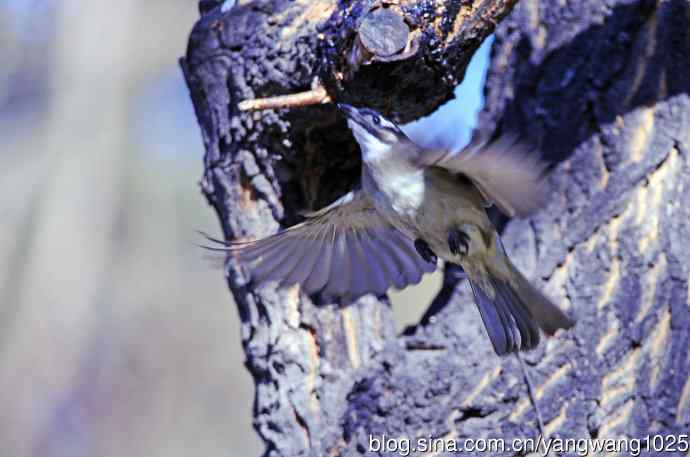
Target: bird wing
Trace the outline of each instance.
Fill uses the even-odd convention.
[[[515,136],[508,135],[488,144],[471,144],[461,152],[429,156],[432,163],[426,164],[443,168],[455,174],[463,174],[472,181],[489,203],[494,203],[506,216],[526,216],[542,205],[545,197],[543,189],[544,179],[543,174],[546,167],[537,153],[531,152],[525,144],[517,142]]]
[[[309,294],[320,292],[325,301],[336,296],[353,300],[370,293],[382,296],[391,285],[399,289],[411,284],[419,283],[424,272],[432,272],[436,266],[423,260],[416,250],[413,241],[392,226],[377,212],[370,199],[361,191],[353,191],[342,197],[324,209],[308,214],[305,221],[273,235],[256,241],[224,243],[222,250],[229,252],[248,268],[253,281],[258,284],[273,281],[286,286],[299,283],[304,291]]]

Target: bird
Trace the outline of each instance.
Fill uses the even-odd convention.
[[[320,295],[322,300],[353,301],[367,294],[384,295],[391,286],[398,289],[420,282],[422,275],[436,270],[439,259],[462,267],[469,282],[484,325],[495,352],[499,355],[534,349],[540,341],[540,329],[550,335],[575,323],[519,271],[506,254],[498,233],[488,217],[487,208],[494,205],[508,217],[524,217],[543,205],[545,163],[512,135],[504,135],[492,141],[473,141],[460,152],[445,148],[421,146],[408,137],[398,125],[370,108],[337,104],[361,150],[362,167],[360,185],[323,209],[305,214],[305,220],[270,236],[256,240],[224,242],[220,250],[228,252],[247,268],[252,281],[257,285],[274,282],[281,286],[298,285],[307,295]]]

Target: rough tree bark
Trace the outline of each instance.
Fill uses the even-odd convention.
[[[690,296],[690,239],[689,134],[690,6],[686,1],[583,0],[576,2],[523,0],[497,30],[480,126],[487,133],[518,129],[541,146],[555,166],[549,180],[552,196],[546,209],[529,220],[507,222],[504,233],[505,246],[521,268],[579,320],[576,328],[553,337],[525,357],[538,409],[531,403],[517,359],[494,356],[466,284],[446,273],[442,289],[420,324],[396,336],[387,298],[368,297],[349,305],[313,303],[298,290],[253,289],[239,265],[228,259],[227,278],[241,314],[247,365],[256,382],[255,427],[267,445],[266,455],[359,455],[369,450],[369,437],[521,438],[537,436],[540,415],[548,437],[636,437],[687,432],[690,422]],[[514,1],[318,1],[258,0],[237,2],[230,11],[212,1],[201,1],[202,17],[193,29],[183,67],[201,127],[206,151],[202,190],[218,213],[226,238],[262,237],[297,221],[300,209],[321,207],[349,189],[358,180],[358,152],[344,122],[330,105],[276,111],[240,112],[236,106],[241,100],[307,90],[317,76],[333,100],[369,105],[402,122],[417,118],[449,99],[475,49],[513,7]],[[380,56],[355,38],[371,14],[384,8],[404,19],[403,44],[383,40]]]

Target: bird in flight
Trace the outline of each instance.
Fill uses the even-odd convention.
[[[306,220],[269,237],[253,241],[228,242],[222,249],[230,252],[249,270],[253,283],[260,284],[273,281],[285,286],[297,284],[309,295],[319,293],[325,300],[339,298],[352,301],[366,294],[383,295],[391,286],[400,289],[419,282],[424,274],[435,270],[439,259],[462,266],[468,278],[485,327],[496,353],[500,355],[534,348],[540,341],[540,327],[547,335],[575,323],[526,279],[507,257],[498,234],[487,215],[486,208],[494,203],[506,216],[524,216],[538,208],[543,200],[543,163],[523,146],[506,137],[487,144],[471,144],[459,153],[437,148],[425,148],[412,141],[397,125],[371,109],[339,104],[361,149],[362,169],[360,185],[325,208],[306,215]]]

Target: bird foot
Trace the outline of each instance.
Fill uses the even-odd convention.
[[[448,242],[449,248],[452,254],[457,255],[463,256],[467,255],[469,248],[469,243],[470,239],[468,235],[461,230],[455,228],[450,231],[448,238]]]
[[[414,241],[414,245],[417,251],[422,258],[426,261],[433,264],[437,264],[437,257],[430,247],[427,242],[420,238],[419,238]]]

